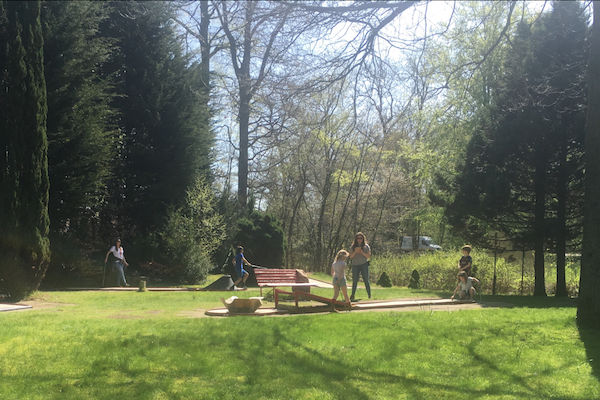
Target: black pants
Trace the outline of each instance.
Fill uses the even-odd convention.
[[[371,297],[370,285],[369,280],[369,261],[361,265],[352,265],[352,281],[353,279],[352,288],[352,292],[351,297],[354,298],[354,297],[359,279],[359,275],[362,275],[363,281],[364,281],[366,290],[369,298]]]

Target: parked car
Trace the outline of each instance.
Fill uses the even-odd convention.
[[[427,236],[418,236],[418,241],[416,250],[413,246],[413,236],[405,236],[402,238],[401,251],[415,251],[413,250],[421,251],[434,251],[441,250],[441,246],[434,243],[431,237]]]

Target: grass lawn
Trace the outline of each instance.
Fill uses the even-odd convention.
[[[509,297],[483,298],[515,304],[515,308],[464,310],[453,312],[359,312],[271,317],[190,318],[192,311],[218,306],[220,297],[228,297],[229,293],[183,292],[39,292],[35,298],[52,306],[29,311],[0,313],[0,399],[399,399],[600,399],[600,336],[599,332],[579,331],[575,323],[575,309],[573,303],[555,300]],[[431,292],[413,293],[407,289],[377,289],[373,290],[376,298],[436,295]],[[241,297],[257,295],[258,289],[235,293]]]

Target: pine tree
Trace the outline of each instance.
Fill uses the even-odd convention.
[[[198,176],[209,174],[211,148],[213,141],[208,124],[205,90],[202,89],[202,75],[199,66],[183,55],[181,43],[176,35],[171,16],[172,11],[168,3],[156,2],[125,2],[111,4],[112,9],[110,22],[105,28],[106,35],[115,39],[120,52],[115,58],[113,67],[120,77],[117,89],[122,95],[116,99],[115,105],[123,116],[118,125],[123,135],[121,161],[115,174],[117,182],[115,188],[120,191],[120,225],[129,232],[137,232],[142,236],[160,229],[164,223],[169,207],[181,205],[184,200],[186,191]]]
[[[0,225],[4,231],[0,238],[0,289],[7,292],[10,297],[19,299],[38,287],[45,274],[50,255],[48,232],[49,228],[48,205],[49,186],[47,156],[46,117],[47,110],[43,60],[43,39],[40,21],[40,1],[19,2],[1,1],[0,6],[0,42],[3,46],[0,58],[1,85],[0,90]]]
[[[557,295],[566,295],[564,268],[564,258],[567,241],[578,235],[579,220],[575,208],[567,209],[567,190],[580,184],[579,170],[582,150],[581,119],[585,100],[582,77],[585,64],[585,38],[587,29],[583,8],[578,3],[555,3],[551,12],[544,15],[532,29],[522,22],[512,43],[514,47],[505,62],[505,74],[497,88],[491,111],[491,120],[474,135],[470,143],[463,172],[457,179],[457,196],[448,210],[449,219],[454,223],[463,224],[474,240],[483,236],[482,228],[492,227],[519,241],[523,247],[535,249],[535,295],[545,295],[544,264],[544,252],[548,247],[555,246],[557,254]],[[576,192],[569,195],[576,203]]]
[[[115,157],[115,113],[110,104],[113,95],[111,78],[103,74],[103,67],[110,58],[110,42],[98,34],[99,26],[107,17],[105,4],[99,2],[43,2],[41,15],[44,34],[44,51],[45,73],[48,96],[48,110],[47,127],[49,144],[48,155],[50,186],[49,208],[51,220],[51,231],[53,260],[50,269],[55,265],[69,264],[69,255],[80,261],[81,249],[91,242],[98,227],[98,215],[106,201],[107,190],[106,185],[111,173],[112,162]]]

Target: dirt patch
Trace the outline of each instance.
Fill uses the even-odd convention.
[[[115,314],[107,316],[107,318],[114,319],[141,319],[145,317],[141,315],[129,314]]]
[[[206,309],[197,309],[193,310],[188,310],[179,312],[175,315],[182,317],[189,318],[203,318],[208,316],[205,313]]]
[[[32,300],[28,300],[18,303],[26,305],[33,307],[31,309],[21,310],[24,311],[31,310],[50,309],[54,309],[67,306],[67,307],[71,306],[75,306],[77,304],[70,303],[66,303],[48,302],[41,300]]]

